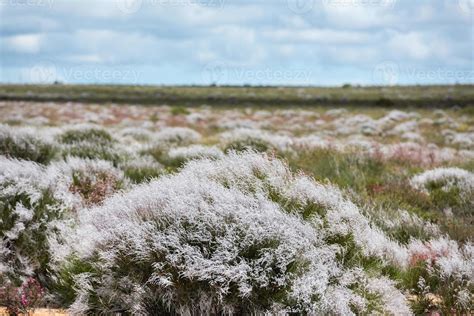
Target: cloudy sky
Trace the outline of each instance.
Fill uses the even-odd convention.
[[[390,84],[474,83],[474,0],[107,0],[0,0],[0,82],[50,82],[56,80],[68,83],[191,84],[287,84],[291,85]]]

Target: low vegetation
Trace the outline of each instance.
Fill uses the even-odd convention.
[[[404,111],[392,109],[259,108],[228,109],[127,106],[72,104],[74,115],[63,110],[64,104],[48,104],[4,102],[0,108],[0,259],[0,304],[14,313],[27,312],[36,306],[66,308],[73,314],[332,314],[339,315],[362,314],[421,315],[429,313],[466,314],[473,310],[474,226],[474,115],[461,109]],[[26,305],[21,297],[32,297]]]

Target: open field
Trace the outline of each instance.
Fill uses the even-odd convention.
[[[195,106],[205,104],[217,106],[284,106],[354,106],[365,107],[369,106],[390,107],[423,107],[427,108],[442,107],[463,107],[474,106],[474,85],[428,86],[360,87],[354,86],[328,88],[320,87],[254,87],[220,86],[215,87],[199,86],[137,86],[115,85],[60,85],[0,85],[0,100],[45,101],[71,101],[89,103],[118,103],[158,105],[164,104],[188,106]]]
[[[51,86],[2,86],[0,93],[0,304],[22,313],[36,306],[65,309],[74,314],[122,313],[163,315],[272,314],[355,314],[424,315],[432,312],[466,315],[473,311],[474,275],[474,90],[472,86],[361,88],[295,88]]]

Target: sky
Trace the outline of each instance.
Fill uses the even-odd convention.
[[[345,83],[367,85],[436,84],[474,83],[474,0],[128,0],[0,0],[0,83],[47,83],[58,81],[65,83],[88,83],[189,85],[194,84],[308,85],[337,86]]]

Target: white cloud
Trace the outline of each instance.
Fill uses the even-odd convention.
[[[348,47],[342,48],[338,46],[330,46],[325,51],[328,56],[328,59],[334,62],[344,65],[351,65],[362,66],[371,63],[375,60],[379,59],[384,54],[381,52],[384,48],[379,48],[372,46]]]
[[[254,29],[233,25],[227,25],[225,26],[218,27],[211,31],[213,35],[212,40],[215,43],[219,44],[220,48],[221,58],[236,64],[253,64],[262,60],[265,56],[265,51],[264,47],[257,38],[257,35]]]
[[[427,4],[420,6],[416,15],[415,16],[418,21],[429,21],[433,19],[434,16],[435,18],[436,13],[434,8],[431,6]]]
[[[20,35],[12,36],[6,38],[6,44],[9,49],[19,53],[23,53],[34,54],[39,52],[41,47],[42,35],[40,34],[24,34]]]
[[[80,55],[74,55],[68,56],[65,60],[75,63],[98,63],[103,62],[103,58],[100,56],[96,54],[84,54]]]
[[[354,29],[363,28],[396,26],[399,21],[394,14],[394,8],[378,4],[370,5],[363,1],[333,0],[324,0],[328,3],[323,6],[324,13],[328,21],[334,26]],[[337,4],[341,2],[346,4]]]
[[[286,56],[291,56],[295,54],[296,50],[295,46],[293,45],[288,45],[284,44],[286,45],[280,45],[278,48],[279,51],[281,55]]]
[[[80,47],[83,56],[100,56],[101,60],[108,63],[129,61],[142,59],[146,60],[149,55],[158,54],[166,48],[160,45],[158,39],[148,34],[122,32],[110,30],[83,29],[77,31],[72,35],[72,39],[76,47]]]
[[[204,49],[200,49],[195,52],[195,55],[198,61],[202,63],[207,63],[212,62],[212,61],[217,59],[219,57],[214,52],[207,48],[202,48]]]
[[[284,16],[282,19],[282,21],[285,25],[286,26],[290,28],[308,28],[310,25],[307,21],[300,16],[296,16],[295,15],[291,16]]]
[[[417,32],[411,32],[406,34],[398,33],[396,34],[389,40],[388,45],[391,50],[393,54],[406,57],[417,60],[425,59],[432,55],[433,51],[428,42],[424,39],[422,34]]]
[[[342,31],[330,29],[322,29],[313,28],[309,29],[300,30],[290,29],[286,29],[268,30],[263,32],[263,35],[273,40],[287,42],[305,42],[324,43],[329,44],[327,43],[354,44],[365,43],[369,41],[371,37],[368,33],[349,31]]]

